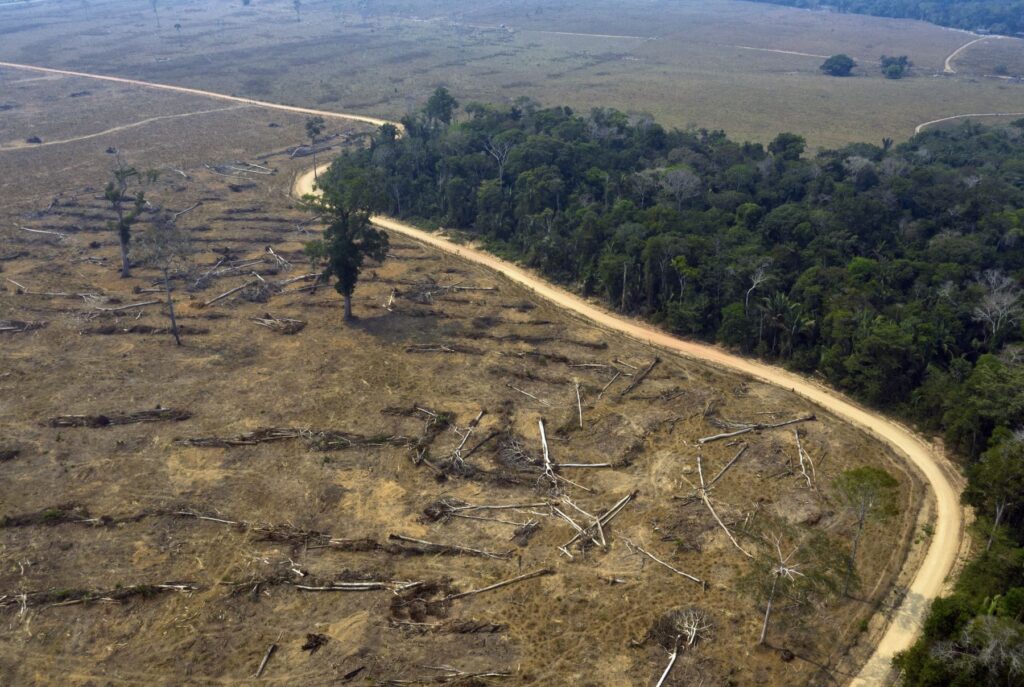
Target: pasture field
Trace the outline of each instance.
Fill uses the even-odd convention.
[[[396,236],[386,263],[370,265],[355,296],[356,323],[342,325],[340,300],[331,288],[308,290],[301,248],[318,230],[287,192],[311,161],[288,152],[302,140],[302,117],[248,108],[162,120],[87,139],[57,143],[134,122],[221,107],[218,103],[70,79],[25,80],[26,72],[4,71],[5,95],[18,104],[0,130],[0,149],[37,135],[45,144],[0,150],[4,203],[0,210],[0,320],[5,320],[0,382],[0,684],[245,684],[274,644],[261,681],[273,684],[422,683],[439,675],[423,666],[444,664],[466,672],[510,672],[505,684],[639,685],[659,675],[668,657],[658,620],[679,609],[705,611],[712,630],[681,656],[668,684],[792,685],[821,683],[846,673],[870,650],[879,624],[867,618],[901,594],[897,571],[924,548],[931,509],[917,476],[878,442],[830,416],[698,446],[697,438],[730,431],[731,423],[785,421],[816,410],[787,392],[663,353],[575,319],[488,271]],[[701,473],[718,474],[746,446],[713,491],[718,516],[747,548],[760,536],[825,540],[835,552],[846,547],[856,525],[833,485],[844,469],[881,467],[898,480],[898,515],[868,522],[856,562],[861,581],[853,593],[800,613],[778,608],[764,648],[756,645],[764,610],[749,587],[753,567],[693,493]],[[157,271],[138,265],[131,279],[117,278],[117,241],[101,191],[113,163],[107,147],[116,147],[127,163],[162,173],[143,187],[150,204],[136,230],[142,232],[160,207],[179,213],[193,245],[192,266],[173,275],[184,346],[169,338]],[[538,421],[544,419],[553,460],[559,463],[612,463],[611,469],[562,469],[561,491],[592,515],[638,492],[602,533],[608,546],[559,552],[574,531],[550,506],[564,507],[542,477]],[[437,517],[440,499],[452,504],[536,504],[503,511],[468,511],[478,518]],[[498,554],[489,558],[395,541],[391,534]],[[553,573],[479,595],[449,598],[540,569]],[[800,472],[794,428],[816,464],[811,487]],[[302,590],[369,580],[387,588],[360,592]],[[705,588],[638,553],[637,546],[707,583]],[[301,322],[302,330],[288,334],[260,326],[270,318]],[[807,545],[794,555],[808,571],[824,553]],[[463,461],[450,460],[479,416]],[[250,287],[205,306],[217,296],[245,283]]]
[[[733,1],[704,3],[693,0],[632,3],[599,2],[438,2],[434,0],[372,3],[311,1],[301,3],[301,21],[286,0],[242,4],[160,0],[156,13],[142,0],[101,0],[84,5],[44,2],[0,10],[0,59],[120,75],[383,117],[398,117],[420,104],[437,85],[445,85],[462,100],[502,101],[528,95],[545,104],[567,104],[582,109],[600,106],[651,114],[669,126],[723,129],[735,138],[766,142],[783,130],[803,134],[813,146],[835,146],[854,141],[908,138],[918,123],[958,113],[1016,111],[1021,100],[1021,85],[1005,80],[942,75],[945,58],[973,36],[919,22],[811,12]],[[880,54],[908,54],[916,66],[913,77],[897,81],[883,80],[876,67]],[[854,78],[828,78],[818,71],[824,55],[847,52],[862,64]]]

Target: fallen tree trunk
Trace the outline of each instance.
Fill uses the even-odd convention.
[[[804,416],[783,422],[772,424],[753,424],[734,431],[697,439],[699,444],[703,444],[738,436],[755,431],[760,431],[778,428],[788,426],[793,424],[817,420],[814,414]]]

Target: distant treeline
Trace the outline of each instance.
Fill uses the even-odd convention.
[[[760,2],[812,9],[832,9],[836,11],[895,18],[917,19],[949,27],[1007,35],[1024,35],[1024,1],[1018,0],[796,0],[752,0]]]
[[[406,118],[403,137],[394,126],[381,127],[369,146],[341,156],[320,183],[342,185],[351,204],[430,225],[456,227],[480,238],[495,252],[520,261],[585,294],[599,296],[613,309],[643,316],[682,335],[709,340],[825,378],[837,388],[944,435],[949,447],[962,456],[971,483],[965,498],[978,509],[979,530],[985,539],[994,531],[991,548],[968,568],[960,595],[938,607],[946,615],[926,627],[927,640],[905,659],[908,685],[950,685],[954,675],[971,676],[975,684],[1007,684],[1007,653],[982,652],[990,638],[1024,636],[1024,357],[1020,279],[1024,272],[1024,119],[1007,128],[985,128],[974,123],[920,134],[907,143],[856,144],[806,157],[803,138],[783,132],[768,145],[733,142],[723,132],[666,130],[652,120],[601,109],[582,117],[562,107],[542,109],[526,100],[511,108],[471,104],[456,122],[454,99],[440,88],[422,113]]]

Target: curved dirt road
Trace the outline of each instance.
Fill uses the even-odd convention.
[[[868,662],[851,684],[857,687],[883,684],[890,671],[890,661],[894,654],[910,646],[917,636],[928,602],[943,591],[946,579],[957,559],[963,530],[963,517],[956,488],[944,470],[942,457],[935,454],[923,439],[893,421],[855,405],[840,394],[785,370],[735,356],[715,347],[686,341],[603,310],[515,265],[472,247],[455,244],[444,238],[384,217],[374,217],[375,224],[488,267],[531,289],[537,294],[600,325],[674,352],[748,375],[771,384],[787,388],[877,437],[903,455],[922,472],[936,499],[936,522],[927,554],[899,607],[892,614],[888,628]],[[381,125],[395,122],[368,117],[285,105],[171,85],[0,61],[0,67],[93,79],[228,101],[288,112]],[[292,192],[300,195],[314,191],[314,173],[312,169],[297,180]]]
[[[918,134],[926,128],[932,125],[944,122],[967,118],[982,118],[1001,117],[1024,116],[1024,112],[1008,112],[1006,113],[978,113],[954,115],[922,123],[915,127],[915,134]]]
[[[538,295],[599,325],[625,334],[633,338],[685,356],[745,374],[765,382],[788,389],[866,431],[891,446],[921,471],[935,496],[937,509],[934,533],[925,558],[900,605],[890,617],[890,624],[871,657],[850,685],[858,687],[884,684],[891,671],[891,660],[895,654],[909,647],[916,639],[929,602],[943,591],[947,577],[957,559],[962,537],[963,519],[958,492],[942,467],[943,461],[922,438],[895,422],[856,405],[838,393],[785,370],[736,356],[716,347],[679,339],[664,332],[605,311],[574,294],[551,284],[518,266],[467,245],[455,244],[447,239],[386,217],[376,216],[371,219],[378,227],[401,234],[487,267],[528,288]],[[310,171],[299,177],[293,188],[293,194],[299,196],[314,192],[314,172]]]

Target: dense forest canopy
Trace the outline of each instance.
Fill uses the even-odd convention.
[[[964,574],[965,585],[928,629],[926,640],[905,659],[908,685],[950,684],[951,676],[1006,677],[1007,663],[974,661],[988,642],[1021,636],[1024,601],[1024,304],[1019,283],[1024,271],[1024,119],[1004,128],[986,128],[970,122],[952,130],[926,132],[903,144],[857,144],[807,157],[803,138],[784,132],[767,145],[731,141],[722,131],[668,131],[650,119],[602,109],[583,117],[564,107],[542,108],[525,99],[508,108],[472,103],[456,118],[457,102],[440,88],[422,112],[404,119],[405,135],[392,126],[382,126],[367,147],[346,153],[335,162],[321,184],[341,184],[370,211],[468,231],[493,249],[585,294],[600,296],[615,310],[643,316],[681,335],[711,340],[825,378],[836,387],[942,434],[964,460],[972,484],[964,497],[975,508],[990,548]]]
[[[1020,0],[777,0],[753,0],[759,2],[814,9],[833,9],[837,11],[887,17],[917,19],[949,27],[1007,35],[1024,35],[1024,1]]]

